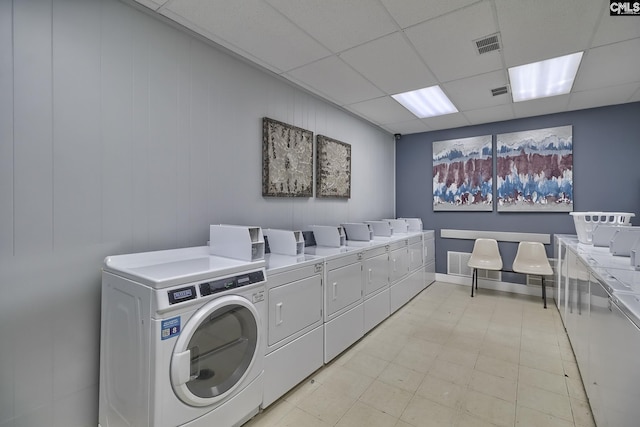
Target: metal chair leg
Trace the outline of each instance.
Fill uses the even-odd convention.
[[[544,306],[545,310],[547,308],[546,293],[545,280],[544,276],[540,276],[542,277],[542,293],[544,302]]]
[[[474,297],[474,284],[476,280],[476,268],[474,268],[472,272],[472,276],[471,293],[471,297]]]

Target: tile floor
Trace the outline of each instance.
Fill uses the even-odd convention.
[[[335,427],[510,426],[595,426],[573,354],[557,310],[550,299],[549,309],[543,310],[541,298],[497,292],[481,289],[478,296],[470,298],[470,287],[436,282],[403,307],[352,347],[250,421],[245,427]]]

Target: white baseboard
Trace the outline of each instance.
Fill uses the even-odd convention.
[[[478,284],[478,289],[482,288],[531,296],[541,296],[541,287],[532,287],[521,284],[491,280],[487,280],[479,279]],[[444,274],[440,273],[436,273],[436,281],[450,283],[458,285],[471,286],[471,278]],[[547,299],[553,298],[553,286],[547,286]]]

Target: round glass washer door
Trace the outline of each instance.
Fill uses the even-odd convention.
[[[244,379],[254,363],[261,338],[258,313],[251,302],[241,296],[226,296],[212,301],[197,311],[185,325],[176,343],[171,362],[171,382],[176,395],[184,402],[193,406],[207,406],[225,399]]]

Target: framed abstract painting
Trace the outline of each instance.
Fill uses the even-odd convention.
[[[572,125],[557,127],[501,134],[497,135],[496,156],[496,192],[497,208],[499,212],[573,212],[573,156]]]
[[[264,117],[263,122],[263,154],[262,195],[266,197],[313,197],[313,132],[271,119]]]
[[[493,211],[492,195],[493,177],[492,135],[474,137],[433,142],[433,211]]]
[[[316,141],[317,147],[316,195],[316,197],[350,198],[351,194],[351,145],[322,135],[317,135]]]

